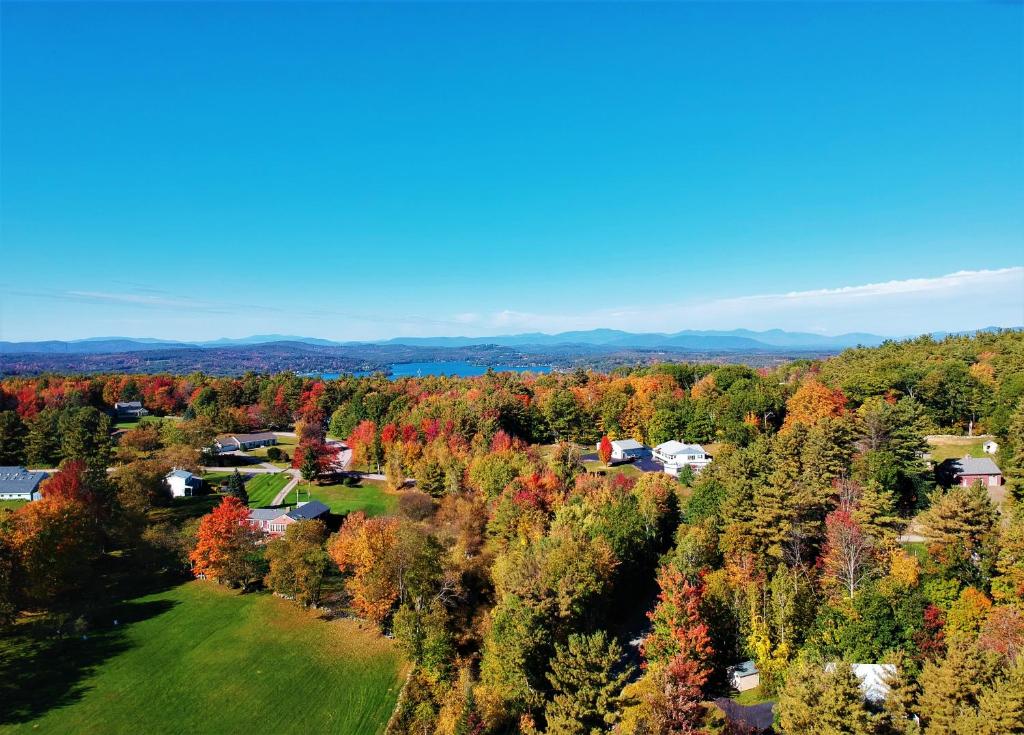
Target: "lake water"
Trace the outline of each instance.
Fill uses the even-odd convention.
[[[550,373],[552,368],[548,366],[531,366],[527,367],[503,365],[478,365],[461,361],[434,362],[395,363],[390,365],[391,378],[436,376],[441,375],[464,377],[469,377],[483,375],[490,368],[497,372],[521,372]],[[329,380],[338,379],[339,373],[322,373],[318,376]],[[369,375],[369,372],[355,372],[357,376]]]

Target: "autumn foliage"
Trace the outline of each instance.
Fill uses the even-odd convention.
[[[225,583],[244,587],[251,583],[254,570],[251,566],[249,557],[253,554],[261,534],[248,523],[249,509],[237,498],[227,494],[213,511],[202,518],[198,530],[196,546],[189,555],[195,576],[215,579]]]
[[[389,554],[397,542],[398,522],[396,518],[386,517],[368,519],[361,511],[349,515],[339,532],[331,538],[326,551],[342,572],[350,573],[349,588],[352,595],[352,604],[359,614],[378,623],[384,620],[399,597],[399,590],[394,578],[388,574],[382,562]]]
[[[845,411],[847,400],[842,391],[838,389],[831,389],[816,380],[810,379],[803,383],[786,403],[786,416],[783,426],[783,430],[789,429],[797,425],[812,426],[826,418],[842,416]]]

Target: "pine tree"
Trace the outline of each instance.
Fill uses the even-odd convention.
[[[228,480],[226,493],[236,498],[241,501],[243,505],[248,505],[249,500],[244,481],[237,468]]]
[[[900,654],[893,662],[895,671],[885,677],[885,683],[890,689],[883,706],[882,717],[882,733],[894,735],[916,735],[920,730],[919,725],[912,718],[916,708],[919,691],[916,681],[908,675],[905,658]]]
[[[15,411],[1,411],[0,416],[0,465],[8,466],[25,464],[25,442],[28,429]]]
[[[631,667],[622,667],[622,647],[613,639],[609,640],[603,630],[590,635],[571,634],[565,646],[557,646],[547,676],[554,695],[545,708],[547,732],[553,735],[595,735],[605,731],[617,721],[618,701],[623,687],[631,675]]]
[[[895,537],[903,522],[896,513],[894,496],[874,480],[870,480],[861,490],[859,496],[856,501],[852,513],[853,518],[865,533],[877,541],[883,541]]]
[[[854,673],[850,664],[846,662],[840,662],[835,665],[828,678],[827,684],[820,700],[820,706],[817,713],[817,732],[829,735],[873,735],[876,722],[866,706],[858,677]]]
[[[918,713],[922,721],[925,735],[934,735],[957,732],[956,725],[962,714],[975,708],[983,691],[991,684],[998,670],[998,655],[980,651],[973,645],[950,645],[946,658],[939,662],[926,662],[920,677],[921,694],[919,700]]]
[[[25,452],[29,463],[36,466],[55,467],[60,461],[60,442],[58,430],[58,412],[53,409],[44,409],[29,422],[29,430],[26,439]]]
[[[933,501],[932,505],[921,517],[921,522],[925,529],[925,534],[943,545],[959,545],[968,550],[974,550],[980,543],[982,538],[992,531],[996,518],[996,512],[985,487],[980,484],[975,484],[968,487],[956,486]]]
[[[980,695],[977,719],[979,735],[1007,735],[1024,733],[1024,658],[1018,658],[1016,663],[1006,676],[997,681],[991,689],[984,692]]]
[[[1024,502],[1024,399],[1020,399],[1010,419],[1010,423],[1000,456],[1004,459],[1001,463],[1008,490],[1018,501]]]

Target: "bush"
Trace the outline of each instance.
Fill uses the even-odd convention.
[[[434,502],[430,495],[418,490],[410,490],[400,494],[398,501],[398,511],[404,516],[414,521],[421,521],[433,515],[434,511]]]
[[[274,446],[270,446],[267,450],[267,456],[269,460],[275,461],[279,461],[282,457],[283,451],[278,447]]]

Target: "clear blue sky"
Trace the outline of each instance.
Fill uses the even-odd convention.
[[[735,327],[902,333],[1024,323],[1024,6],[1018,3],[918,4],[435,5],[103,3],[2,4],[2,246],[0,340],[124,335],[195,339],[274,332],[337,338],[371,338],[415,334],[486,334],[608,326],[640,331]]]

